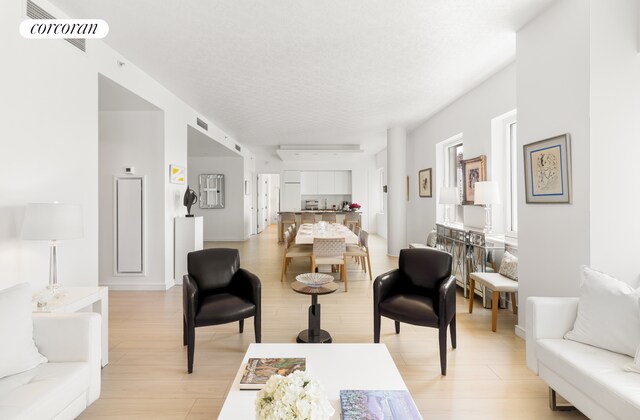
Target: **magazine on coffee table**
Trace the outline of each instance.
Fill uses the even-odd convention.
[[[340,390],[341,418],[344,420],[423,420],[409,392],[404,390]]]
[[[295,371],[300,370],[304,371],[306,368],[306,358],[250,358],[247,363],[244,373],[240,381],[239,386],[241,390],[257,390],[262,389],[269,378],[275,374],[286,376]]]

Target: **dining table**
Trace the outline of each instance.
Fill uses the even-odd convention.
[[[323,221],[312,224],[310,223],[301,224],[296,234],[295,241],[296,244],[313,244],[315,238],[344,238],[347,245],[357,245],[359,242],[359,237],[346,226],[342,224],[337,223],[321,222]]]

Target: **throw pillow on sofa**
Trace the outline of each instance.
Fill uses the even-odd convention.
[[[579,342],[633,357],[640,343],[640,294],[629,285],[614,278],[585,266],[582,266],[580,293],[577,316],[573,329],[565,334],[565,338],[571,340]]]
[[[30,370],[40,364],[48,360],[38,352],[33,339],[32,304],[30,286],[26,283],[22,283],[0,291],[0,343],[0,378]]]

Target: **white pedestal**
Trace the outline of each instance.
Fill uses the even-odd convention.
[[[203,217],[176,217],[174,224],[174,280],[176,284],[182,284],[183,280],[183,276],[187,274],[187,256],[189,252],[203,249]]]

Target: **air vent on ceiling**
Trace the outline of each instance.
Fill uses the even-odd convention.
[[[235,149],[239,152],[241,152],[241,145],[240,147],[237,143],[235,146]]]
[[[199,118],[197,118],[197,125],[204,129],[204,130],[208,130],[208,124]]]
[[[26,5],[26,14],[28,18],[35,19],[56,19],[55,17],[36,4],[32,0],[27,0]],[[68,42],[80,50],[84,52],[86,51],[86,39],[64,39]]]

